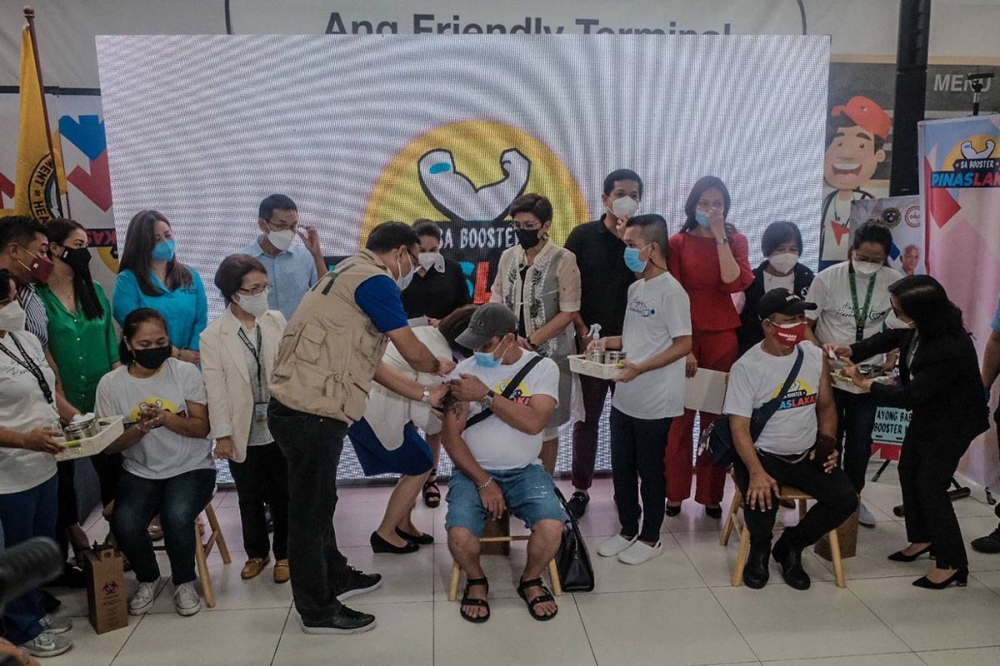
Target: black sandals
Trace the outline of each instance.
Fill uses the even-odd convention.
[[[476,624],[484,623],[490,619],[491,615],[490,606],[487,599],[471,599],[468,595],[470,587],[477,586],[485,586],[488,594],[489,590],[489,583],[486,577],[481,578],[467,579],[465,590],[461,603],[460,613],[463,619]],[[486,615],[479,617],[467,614],[464,610],[464,606],[474,606],[486,608]]]
[[[541,578],[536,578],[527,581],[522,580],[517,590],[519,596],[524,600],[528,607],[529,612],[534,619],[540,621],[548,621],[554,618],[558,612],[558,608],[552,615],[540,615],[535,612],[535,609],[539,604],[556,601],[555,600],[549,589],[545,587]],[[540,587],[544,593],[528,601],[526,590],[533,587]]]

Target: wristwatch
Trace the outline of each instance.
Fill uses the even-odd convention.
[[[725,245],[730,243],[730,240],[727,235],[722,238],[716,240],[717,244],[721,246],[721,245]]]
[[[484,410],[491,409],[496,395],[492,390],[488,390],[485,396],[479,400],[479,404],[481,405]]]
[[[430,387],[425,386],[422,393],[421,398],[421,402],[427,403],[431,394],[431,390]]]

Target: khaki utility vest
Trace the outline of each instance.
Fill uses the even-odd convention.
[[[286,327],[269,384],[272,395],[285,406],[300,411],[351,423],[362,418],[375,372],[388,344],[388,337],[379,332],[372,321],[355,302],[355,291],[366,280],[379,275],[393,276],[373,252],[365,250],[344,261],[318,281],[305,296]]]

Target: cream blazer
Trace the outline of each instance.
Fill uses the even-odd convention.
[[[231,436],[235,442],[237,463],[245,461],[254,408],[254,399],[250,377],[245,355],[245,346],[238,334],[241,324],[227,306],[224,314],[207,327],[200,337],[202,369],[207,390],[209,418],[211,428],[210,437],[214,439]],[[264,365],[261,381],[267,383],[276,360],[286,321],[280,311],[270,310],[257,319],[262,337],[262,348],[261,357]]]

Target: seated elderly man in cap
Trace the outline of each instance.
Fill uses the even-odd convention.
[[[474,351],[474,357],[463,362],[455,369],[461,378],[452,382],[451,395],[455,402],[447,407],[442,432],[442,443],[455,466],[447,497],[448,509],[446,520],[449,547],[456,563],[467,573],[467,583],[461,607],[461,617],[476,624],[489,620],[488,583],[480,563],[480,535],[489,516],[500,518],[508,509],[532,531],[527,548],[528,559],[517,591],[535,620],[551,620],[558,611],[554,598],[539,577],[560,547],[564,516],[552,478],[541,465],[542,433],[558,403],[559,370],[555,362],[517,345],[517,319],[503,304],[484,304],[474,313],[466,331],[456,339],[458,344]]]
[[[837,466],[838,453],[835,449],[837,418],[829,372],[823,350],[805,341],[805,311],[817,308],[784,289],[773,289],[762,297],[757,308],[766,339],[746,352],[731,369],[723,412],[729,417],[737,458],[733,467],[735,480],[744,497],[744,515],[752,544],[742,580],[749,588],[762,589],[769,579],[768,562],[772,554],[780,566],[784,580],[794,589],[806,590],[811,580],[802,567],[802,551],[845,521],[858,507],[858,497],[845,472]],[[779,504],[778,489],[786,484],[811,495],[817,502],[796,526],[786,528],[771,551],[772,532]],[[750,433],[754,413],[774,399],[781,400],[755,439]]]

